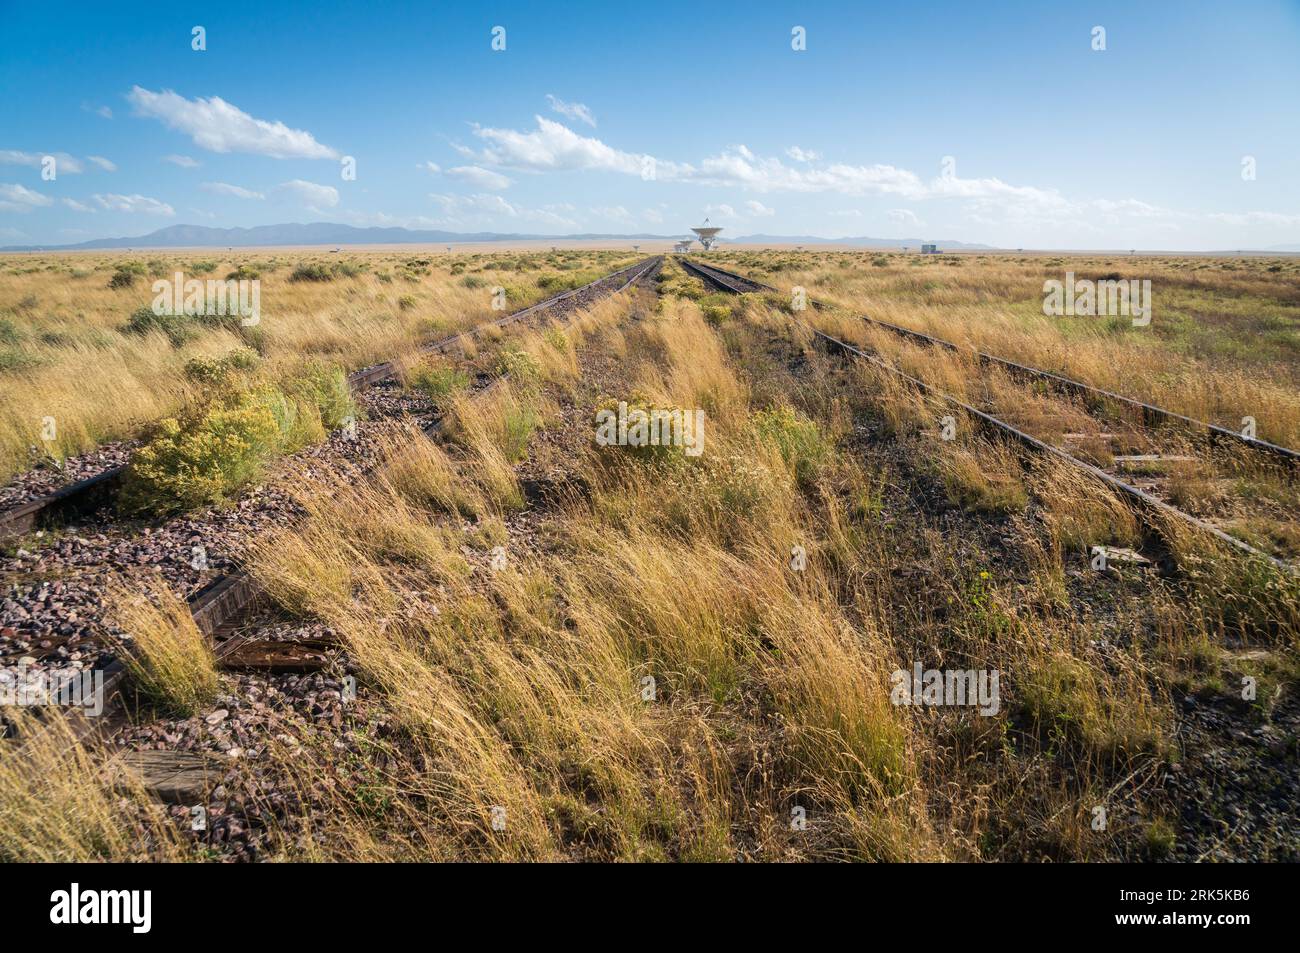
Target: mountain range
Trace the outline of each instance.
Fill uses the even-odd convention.
[[[678,240],[687,236],[644,233],[584,233],[559,236],[521,233],[461,232],[410,229],[399,227],[359,227],[334,223],[319,222],[304,224],[293,223],[242,228],[218,228],[194,225],[172,225],[141,236],[96,239],[75,244],[9,246],[0,248],[0,252],[12,252],[201,247],[254,247],[320,245],[412,244],[439,244],[535,240],[561,243],[568,240]],[[826,238],[818,236],[780,236],[760,234],[720,240],[720,244],[772,244],[795,245],[834,244],[867,247],[919,247],[923,239],[881,239],[866,237]],[[950,249],[988,249],[993,246],[924,239]]]

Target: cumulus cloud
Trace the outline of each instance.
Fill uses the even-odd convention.
[[[339,194],[337,189],[331,186],[321,185],[299,179],[295,179],[284,183],[277,187],[278,191],[287,192],[297,196],[307,208],[316,210],[335,207],[339,201]]]
[[[721,188],[740,188],[761,194],[779,192],[891,198],[920,202],[946,200],[963,203],[968,220],[1003,224],[1048,226],[1176,217],[1174,213],[1135,199],[1072,200],[1055,189],[1009,183],[996,177],[964,178],[949,175],[926,179],[911,170],[889,164],[822,163],[819,153],[796,146],[788,147],[785,155],[797,164],[758,155],[743,144],[730,145],[718,153],[693,162],[681,162],[619,149],[593,136],[584,136],[555,121],[535,116],[536,128],[521,130],[474,126],[474,134],[484,144],[477,150],[458,145],[456,149],[479,165],[538,173],[558,171],[603,171],[666,182],[681,182]]]
[[[139,194],[124,195],[113,193],[97,194],[92,197],[103,209],[132,213],[140,213],[165,216],[171,216],[175,214],[172,206],[159,200]]]
[[[47,196],[18,184],[0,183],[0,210],[23,212],[29,211],[34,208],[51,205],[53,200]]]
[[[504,190],[512,184],[512,180],[502,174],[477,166],[460,166],[447,169],[444,174],[449,177],[463,181],[475,187],[493,190]]]
[[[593,127],[597,125],[595,118],[586,105],[580,103],[563,101],[548,93],[546,97],[551,108],[555,112],[568,118],[583,122]]]
[[[424,169],[433,174],[438,174],[441,170],[439,165],[431,161],[427,161],[423,163],[417,164],[417,168]]]
[[[215,194],[224,195],[244,199],[264,199],[266,194],[223,182],[205,182],[200,185],[201,190]]]
[[[598,139],[580,135],[562,124],[536,115],[537,129],[523,131],[476,126],[473,133],[487,144],[480,153],[469,152],[485,164],[530,171],[602,170],[641,175],[644,159],[652,158],[614,149]]]
[[[320,143],[307,131],[291,128],[279,121],[269,121],[255,118],[219,97],[187,99],[170,90],[155,93],[135,85],[127,97],[140,115],[160,120],[171,128],[191,136],[196,145],[216,153],[242,152],[280,159],[295,158],[338,158],[338,151]]]
[[[117,165],[103,156],[87,156],[88,160],[106,171],[113,172],[117,171]]]
[[[762,203],[755,200],[750,200],[745,203],[746,210],[752,215],[758,217],[768,217],[775,215],[775,210],[762,204]]]
[[[61,201],[63,205],[77,212],[90,213],[96,213],[95,209],[71,198],[63,198]]]
[[[572,206],[565,204],[553,204],[534,209],[512,204],[499,195],[480,193],[469,195],[453,195],[433,193],[429,197],[441,206],[444,217],[437,221],[440,226],[460,226],[473,223],[481,224],[504,219],[518,220],[556,227],[575,227],[579,223],[564,213],[572,212]]]
[[[168,162],[182,168],[196,168],[200,166],[199,162],[191,157],[184,155],[172,154],[163,157],[163,161]]]

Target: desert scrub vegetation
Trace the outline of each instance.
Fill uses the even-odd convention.
[[[184,418],[166,418],[159,424],[156,433],[134,452],[119,503],[127,512],[166,513],[226,503],[236,491],[259,478],[273,459],[324,438],[326,430],[337,428],[357,412],[343,371],[320,363],[291,380],[280,389],[264,385],[251,389],[219,393]]]
[[[6,480],[44,458],[62,459],[110,441],[138,438],[163,419],[177,416],[203,396],[200,384],[183,373],[188,361],[212,359],[240,347],[252,348],[263,358],[254,375],[257,381],[277,388],[315,358],[354,369],[413,352],[418,345],[495,319],[490,288],[508,285],[510,307],[524,307],[553,293],[537,283],[549,275],[598,275],[630,263],[634,257],[622,252],[436,254],[418,258],[390,252],[357,251],[335,261],[210,252],[168,254],[159,266],[116,253],[37,257],[28,268],[0,268],[0,480]],[[174,274],[261,281],[262,320],[255,328],[219,318],[153,316],[152,269],[167,278]],[[485,287],[464,288],[448,273],[457,266],[472,271]],[[332,280],[293,280],[298,266],[327,273]],[[46,416],[58,422],[54,441],[41,439]],[[396,273],[400,292],[390,285]]]
[[[721,265],[786,288],[800,284],[813,296],[850,310],[1057,373],[1238,431],[1246,414],[1257,418],[1260,437],[1291,447],[1300,446],[1297,359],[1300,355],[1300,303],[1293,292],[1298,272],[1292,259],[1252,258],[1234,261],[1147,256],[1117,258],[1090,256],[947,255],[763,252],[724,252],[716,256]],[[1044,316],[1044,279],[1063,279],[1067,269],[1080,278],[1150,279],[1155,302],[1151,326],[1142,328],[1101,318]],[[954,270],[940,259],[964,264]],[[883,266],[870,262],[873,257],[887,260]]]

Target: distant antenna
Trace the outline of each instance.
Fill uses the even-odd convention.
[[[803,245],[799,245],[795,247],[797,251],[802,252],[803,250]]]
[[[452,245],[447,245],[446,248],[448,253],[452,253]]]
[[[632,247],[635,253],[639,251],[639,245],[634,244]]]
[[[703,246],[705,251],[711,250],[713,248],[717,235],[722,230],[722,227],[708,227],[708,219],[706,218],[704,226],[691,228]]]
[[[907,252],[909,251],[909,246],[904,245],[906,246],[902,246],[902,252],[906,253]]]

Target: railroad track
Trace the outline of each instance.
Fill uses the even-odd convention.
[[[1249,557],[1261,559],[1278,569],[1296,574],[1296,567],[1153,494],[1150,486],[1142,487],[1039,438],[1001,418],[957,398],[897,368],[878,355],[814,328],[815,337],[834,351],[858,357],[972,417],[989,430],[1007,436],[1037,452],[1055,457],[1101,481],[1124,498],[1152,526],[1157,516],[1183,523]],[[1131,411],[1148,426],[1158,423],[1173,425],[1208,438],[1211,446],[1225,443],[1250,451],[1292,470],[1300,456],[1295,450],[1245,436],[1236,432],[1049,372],[980,352],[961,348],[951,342],[862,315],[862,320],[902,337],[937,348],[959,353],[971,353],[979,363],[1001,367],[1017,378],[1043,381],[1074,396],[1097,401],[1109,401]],[[731,293],[776,292],[771,286],[729,271],[682,258],[680,262],[690,272],[712,286]],[[1116,458],[1140,462],[1159,462],[1160,454]],[[814,307],[822,306],[810,300]]]
[[[213,642],[218,667],[229,667],[253,641],[249,636],[237,634],[238,621],[259,603],[261,592],[254,579],[239,568],[213,579],[186,601],[197,627]],[[622,292],[634,284],[653,276],[663,261],[662,256],[649,257],[577,289],[573,289],[506,316],[421,347],[423,353],[444,353],[463,339],[543,316],[564,318],[567,322],[597,300]],[[63,709],[77,737],[85,737],[89,732],[111,733],[122,720],[121,704],[127,684],[127,674],[122,662],[115,660],[102,667],[105,717],[90,719],[77,709]],[[297,658],[319,655],[316,645],[304,647],[292,641],[268,643],[258,659],[267,669],[292,669]],[[395,376],[398,367],[391,361],[353,373],[348,379],[354,390],[363,389]],[[107,474],[101,474],[51,495],[62,499],[73,493],[102,493]],[[506,375],[499,375],[477,392],[480,396],[503,383]],[[441,428],[441,418],[423,427],[430,436]]]
[[[0,511],[0,540],[16,537],[76,515],[91,512],[113,499],[129,467],[128,463],[112,467],[47,494]],[[603,295],[620,291],[639,278],[651,264],[662,259],[652,257],[623,268],[586,285],[560,293],[528,307],[462,332],[422,345],[419,350],[424,354],[442,353],[452,348],[464,337],[476,337],[492,329],[497,329],[546,313],[556,314],[580,308]],[[393,377],[398,372],[395,363],[390,361],[354,371],[348,377],[348,384],[355,393]]]

